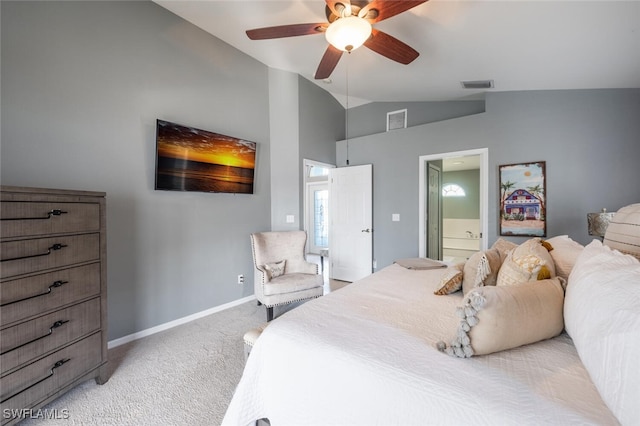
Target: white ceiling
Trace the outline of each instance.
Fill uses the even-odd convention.
[[[443,158],[443,171],[449,172],[452,171],[456,171],[471,170],[480,169],[480,155],[474,155],[470,156],[451,157]]]
[[[565,1],[483,0],[464,1],[446,0],[431,0],[406,12],[378,23],[373,26],[403,41],[418,51],[421,55],[409,65],[401,65],[362,47],[349,54],[344,54],[332,75],[330,84],[312,78],[328,44],[322,34],[260,41],[249,40],[244,31],[248,29],[298,23],[326,22],[324,0],[198,0],[153,0],[160,5],[270,67],[300,74],[330,92],[344,105],[347,88],[350,107],[373,101],[432,101],[482,98],[484,91],[463,89],[460,81],[494,79],[495,91],[611,88],[640,88],[640,0]]]

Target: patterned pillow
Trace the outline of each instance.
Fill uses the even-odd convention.
[[[508,254],[498,274],[497,285],[502,286],[516,285],[526,282],[551,278],[556,276],[554,263],[547,249],[542,243],[541,238],[533,238],[521,244]]]
[[[501,257],[498,248],[491,248],[491,249],[474,253],[465,264],[463,271],[463,293],[466,294],[474,288],[482,286],[492,286],[496,285],[498,273],[501,267]]]
[[[460,263],[453,266],[447,269],[440,282],[436,291],[434,291],[434,294],[439,295],[447,295],[456,292],[462,288],[463,276],[463,271],[464,263]]]
[[[285,269],[286,259],[281,261],[272,263],[268,263],[263,266],[267,273],[268,279],[271,280],[280,276],[284,274]]]

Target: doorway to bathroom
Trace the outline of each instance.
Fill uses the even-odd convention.
[[[486,236],[488,211],[488,148],[420,156],[419,161],[420,180],[419,189],[419,256],[434,258],[454,263],[465,260],[475,252],[487,248]],[[439,189],[434,192],[429,177],[434,164],[439,164],[442,170]],[[433,249],[433,238],[437,238],[441,249],[435,253]],[[440,215],[435,215],[429,210],[438,205],[441,211]],[[433,200],[434,196],[438,196],[438,203]]]

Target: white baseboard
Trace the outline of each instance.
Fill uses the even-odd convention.
[[[251,295],[244,298],[215,307],[181,318],[153,327],[113,340],[108,342],[108,349],[116,347],[138,339],[181,325],[206,316],[231,308],[250,301],[255,300],[255,296]]]

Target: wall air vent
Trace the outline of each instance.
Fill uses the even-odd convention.
[[[479,80],[475,81],[461,81],[463,88],[468,89],[489,89],[494,87],[494,83],[493,80]]]
[[[387,113],[387,131],[398,129],[407,128],[407,108],[402,110],[393,111]]]

